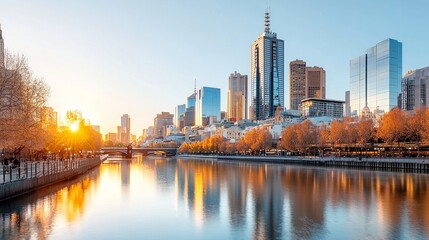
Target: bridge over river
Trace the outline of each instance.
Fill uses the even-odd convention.
[[[140,153],[143,155],[147,155],[152,154],[166,156],[175,156],[177,153],[178,148],[149,148],[145,147],[135,148],[134,148],[130,146],[126,147],[105,147],[101,148],[101,151],[105,154],[120,154],[128,158],[131,158],[133,153]]]

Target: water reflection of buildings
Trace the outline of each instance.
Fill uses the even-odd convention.
[[[195,218],[205,221],[214,213],[219,215],[219,208],[222,194],[227,194],[230,226],[235,229],[246,228],[246,221],[254,216],[253,231],[253,238],[260,239],[297,238],[329,238],[329,231],[326,220],[328,211],[339,212],[348,212],[359,209],[359,218],[364,219],[376,219],[376,223],[362,222],[361,228],[373,235],[383,238],[405,237],[412,229],[422,229],[422,235],[429,236],[429,206],[423,203],[429,202],[429,185],[428,176],[424,175],[404,173],[392,173],[346,169],[335,169],[244,163],[208,161],[191,161],[178,159],[176,173],[176,189],[179,199],[183,199],[185,203],[193,212]],[[251,198],[252,206],[248,206],[247,196]],[[356,228],[351,228],[357,234],[363,234]],[[221,186],[225,186],[226,191],[221,192]],[[290,205],[285,207],[285,201]],[[248,211],[253,209],[254,213]]]
[[[175,176],[175,160],[171,159],[166,159],[161,158],[154,160],[155,167],[156,179],[157,185],[161,186],[163,188],[167,188],[173,186],[174,186]]]
[[[99,170],[95,169],[89,174],[85,176],[71,181],[53,185],[39,190],[33,193],[22,196],[0,204],[0,239],[47,239],[51,233],[55,219],[59,216],[64,216],[69,223],[77,220],[84,214],[87,203],[90,199],[89,198],[98,187],[99,183]]]
[[[129,197],[130,191],[131,165],[131,161],[125,160],[121,161],[120,160],[121,178],[121,195],[123,199],[128,199]]]
[[[200,226],[207,220],[215,216],[219,215],[220,203],[220,182],[218,177],[218,173],[217,165],[211,164],[207,162],[181,161],[177,163],[177,180],[179,181],[177,185],[179,196],[184,198],[185,203],[193,210],[195,219],[197,225]]]

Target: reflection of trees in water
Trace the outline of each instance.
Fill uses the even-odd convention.
[[[63,215],[69,223],[78,219],[83,215],[88,199],[86,196],[90,195],[98,186],[98,181],[99,167],[89,174],[71,181],[57,184],[20,197],[9,200],[0,204],[0,209],[1,237],[4,239],[28,239],[32,238],[41,239],[46,239],[50,234],[56,217]]]
[[[220,174],[216,164],[213,165],[208,162],[198,162],[191,161],[183,163],[186,164],[182,166],[182,162],[178,162],[177,180],[181,182],[177,184],[179,192],[179,196],[183,197],[185,201],[191,209],[193,209],[197,221],[203,221],[219,214],[220,202],[220,180],[216,177]]]
[[[421,229],[426,232],[420,234],[429,235],[429,206],[425,203],[429,202],[429,179],[427,175],[369,171],[361,170],[317,168],[267,164],[206,161],[178,160],[176,172],[177,188],[179,196],[184,198],[190,208],[205,215],[214,211],[207,206],[214,206],[219,211],[220,193],[219,189],[220,183],[225,183],[228,200],[229,217],[232,228],[244,228],[247,217],[247,198],[249,190],[254,204],[255,218],[253,237],[257,239],[274,239],[282,237],[283,223],[284,196],[288,197],[290,208],[291,229],[286,233],[293,238],[310,238],[327,237],[328,231],[325,225],[325,213],[328,205],[332,208],[360,209],[364,218],[376,218],[382,229],[378,229],[374,226],[376,234],[389,234],[383,237],[391,238],[397,236],[404,236],[406,225],[404,219],[408,219],[412,229]],[[202,188],[199,192],[196,187]],[[203,202],[199,204],[201,198]]]

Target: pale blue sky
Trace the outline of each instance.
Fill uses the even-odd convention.
[[[0,20],[7,49],[26,55],[35,74],[44,78],[51,89],[50,103],[62,116],[68,109],[80,109],[94,124],[101,125],[102,132],[115,131],[123,112],[131,115],[132,133],[140,135],[142,129],[152,124],[157,112],[166,111],[174,112],[175,105],[184,103],[193,90],[194,79],[197,78],[197,87],[208,86],[221,88],[222,110],[226,110],[226,100],[228,77],[231,72],[250,73],[250,45],[263,30],[263,17],[265,9],[270,6],[272,19],[271,29],[285,42],[285,105],[289,107],[288,84],[289,80],[288,65],[291,60],[302,59],[310,66],[321,66],[326,70],[327,97],[333,99],[344,99],[344,93],[349,87],[349,60],[364,53],[366,49],[387,38],[393,38],[403,42],[403,71],[429,66],[429,43],[428,18],[429,0],[306,0],[294,1],[276,0],[268,1],[256,0],[234,1],[228,0],[206,1],[189,0],[127,1],[27,1],[3,0],[0,4]]]

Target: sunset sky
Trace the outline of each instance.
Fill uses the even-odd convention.
[[[151,125],[156,114],[162,111],[174,112],[175,105],[186,103],[186,99],[193,91],[195,78],[198,88],[205,86],[221,88],[222,110],[226,110],[226,98],[229,73],[236,71],[245,74],[250,74],[250,45],[263,30],[263,13],[269,5],[271,14],[271,28],[285,43],[285,105],[289,107],[289,61],[297,59],[305,60],[308,66],[320,66],[326,70],[327,98],[344,100],[344,92],[349,89],[349,60],[366,52],[366,49],[387,38],[393,38],[403,43],[403,72],[414,69],[429,66],[428,17],[429,2],[425,0],[386,0],[382,1],[364,0],[311,0],[293,1],[277,0],[267,1],[245,0],[192,1],[188,0],[138,1],[25,1],[5,0],[0,3],[0,21],[6,48],[12,52],[18,52],[26,56],[35,75],[42,77],[50,87],[51,95],[48,103],[63,116],[67,110],[79,109],[95,125],[101,125],[101,133],[115,132],[122,114],[127,113],[131,116],[131,128],[133,134],[141,135],[141,130]]]

